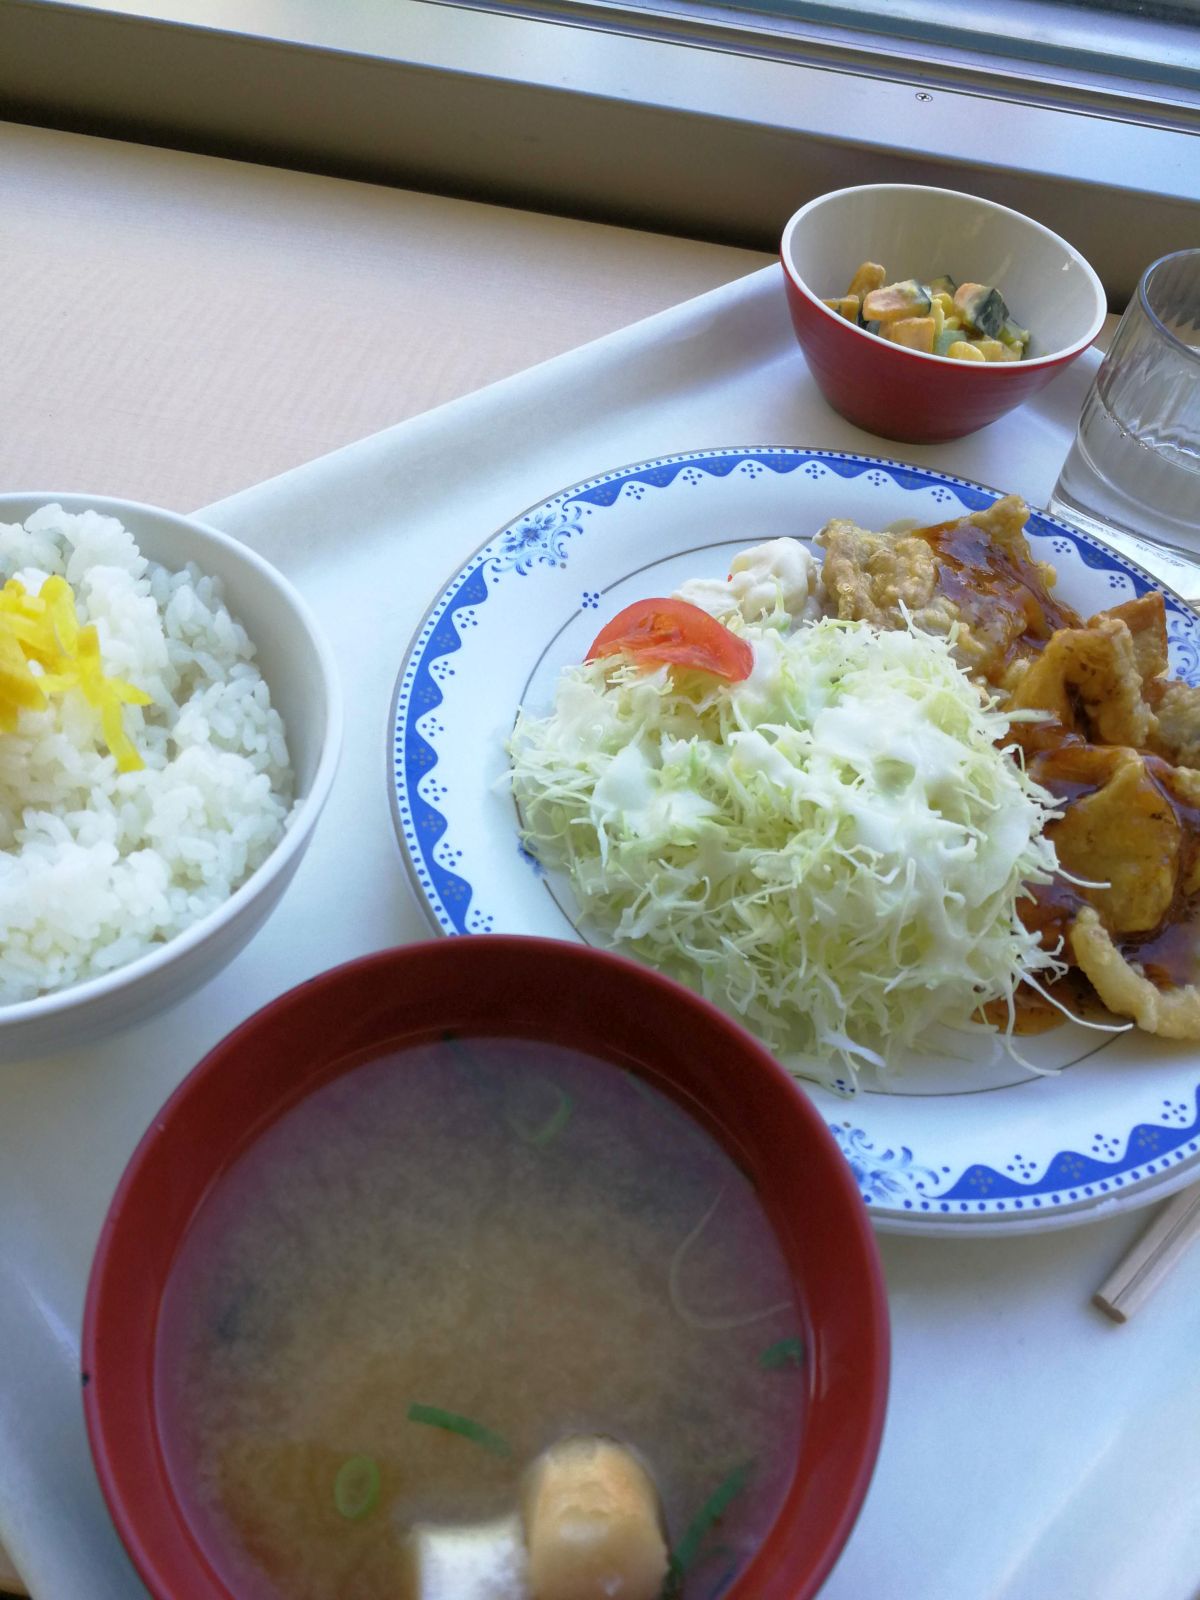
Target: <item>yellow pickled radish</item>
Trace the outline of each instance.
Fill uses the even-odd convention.
[[[73,592],[67,580],[57,575],[46,579],[38,595],[30,595],[18,579],[11,578],[0,591],[0,727],[14,731],[19,709],[45,710],[48,694],[63,694],[74,687],[99,712],[104,740],[122,773],[141,769],[145,764],[124,728],[121,709],[124,704],[148,705],[151,697],[124,680],[104,674],[96,625],[80,625]],[[31,661],[44,670],[38,675],[31,670]]]
[[[80,629],[76,611],[74,594],[66,580],[58,575],[46,580],[42,588],[41,596],[46,602],[47,612],[60,653],[65,658],[72,656],[77,648]]]
[[[11,579],[0,592],[0,725],[9,731],[15,730],[19,709],[43,710],[47,704],[44,691],[29,666],[29,658],[36,650],[41,634],[36,604],[17,580]]]
[[[0,624],[0,725],[9,731],[15,730],[19,709],[43,710],[47,704],[44,692],[29,668],[27,660],[18,640]]]

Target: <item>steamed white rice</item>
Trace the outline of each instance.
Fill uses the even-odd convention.
[[[170,939],[224,902],[268,856],[285,830],[293,802],[293,780],[282,722],[256,665],[251,640],[223,603],[219,580],[202,575],[193,564],[176,573],[147,560],[118,520],[90,511],[74,516],[51,504],[21,524],[0,525],[0,585],[15,575],[34,594],[48,575],[63,575],[74,588],[79,621],[96,623],[104,673],[127,680],[150,695],[150,705],[123,707],[124,726],[146,765],[143,770],[121,774],[102,737],[99,714],[77,691],[52,696],[47,711],[21,711],[16,733],[0,732],[0,1004],[21,1001],[110,972]]]

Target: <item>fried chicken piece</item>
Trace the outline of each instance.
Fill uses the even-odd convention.
[[[1138,743],[1176,768],[1200,769],[1200,687],[1164,677],[1169,665],[1165,604],[1161,593],[1154,591],[1100,613],[1089,620],[1089,629],[1111,618],[1123,621],[1131,632],[1135,665],[1142,678],[1143,697],[1152,714],[1146,734]]]
[[[840,618],[865,621],[879,629],[892,629],[903,625],[902,607],[915,617],[931,608],[937,591],[936,561],[932,547],[921,537],[870,532],[845,519],[833,519],[818,534],[815,542],[826,549],[822,572],[823,585]],[[945,632],[956,617],[948,606],[930,631]]]
[[[1072,923],[1070,939],[1075,961],[1092,984],[1098,996],[1115,1015],[1129,1017],[1144,1031],[1172,1039],[1200,1040],[1200,986],[1193,984],[1161,990],[1122,955],[1092,906],[1084,906]]]
[[[1150,749],[1179,768],[1200,769],[1200,688],[1175,679],[1167,680],[1156,678],[1146,685],[1146,697],[1155,714],[1155,722],[1148,743]]]
[[[1097,613],[1087,623],[1091,629],[1112,618],[1125,623],[1132,637],[1135,662],[1144,683],[1158,678],[1167,671],[1169,660],[1164,597],[1159,591],[1149,591],[1144,595]]]
[[[1152,715],[1144,736],[1134,741],[1177,768],[1200,769],[1200,687],[1165,677],[1169,664],[1165,606],[1162,594],[1155,591],[1099,613],[1088,621],[1091,629],[1110,619],[1119,619],[1129,628],[1132,638],[1134,661],[1142,680],[1143,698]]]
[[[1144,747],[1154,725],[1154,715],[1146,701],[1133,636],[1125,620],[1112,616],[1097,618],[1086,628],[1057,630],[1039,656],[1031,660],[1015,684],[1010,704],[1012,710],[1037,709],[1051,712],[1062,729],[1080,734],[1090,743]]]
[[[932,634],[954,634],[954,652],[963,668],[992,684],[1001,684],[1015,657],[1039,650],[1056,627],[1081,625],[1078,616],[1052,599],[1053,569],[1034,561],[1023,531],[1029,510],[1021,498],[1009,495],[985,510],[951,522],[902,534],[871,533],[846,520],[830,521],[815,540],[826,549],[822,575],[825,591],[841,618],[866,621],[881,629],[911,625]]]
[[[1183,824],[1185,832],[1185,846],[1180,881],[1180,890],[1184,896],[1190,897],[1200,891],[1200,772],[1179,767],[1172,767],[1151,756],[1147,761],[1147,769],[1157,773],[1159,781],[1178,805],[1184,808]]]
[[[1109,1011],[1133,1018],[1144,1030],[1175,1038],[1200,1039],[1200,983],[1184,980],[1200,970],[1200,924],[1194,900],[1200,887],[1200,841],[1194,821],[1200,806],[1200,773],[1170,767],[1158,757],[1133,751],[1081,746],[1064,748],[1048,764],[1063,766],[1069,781],[1085,782],[1089,764],[1103,785],[1072,802],[1064,818],[1048,829],[1066,871],[1108,881],[1106,888],[1080,890],[1085,902],[1070,924],[1069,943],[1072,958]],[[1112,768],[1106,778],[1102,770],[1106,760]]]
[[[1023,530],[1029,518],[1029,507],[1022,497],[1011,494],[1004,496],[988,507],[970,514],[965,520],[984,532],[992,543],[1002,549],[1010,556],[1034,567],[1043,585],[1049,590],[1057,580],[1054,568],[1049,563],[1035,563]]]
[[[1083,895],[1100,915],[1106,928],[1116,934],[1145,933],[1158,927],[1174,903],[1184,844],[1183,828],[1173,805],[1137,750],[1080,745],[1065,748],[1032,764],[1033,775],[1057,794],[1090,789],[1070,801],[1063,817],[1046,828],[1062,868],[1072,876],[1105,886],[1083,890]]]

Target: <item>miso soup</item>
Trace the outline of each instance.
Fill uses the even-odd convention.
[[[526,1600],[526,1578],[497,1559],[488,1587],[447,1597],[431,1587],[414,1530],[487,1524],[515,1512],[529,1466],[551,1445],[580,1434],[618,1441],[639,1459],[657,1487],[670,1563],[661,1593],[684,1600],[708,1600],[731,1586],[777,1515],[797,1457],[807,1383],[802,1320],[783,1257],[749,1181],[714,1139],[676,1105],[618,1067],[572,1050],[514,1039],[444,1037],[356,1067],[283,1114],[212,1189],[187,1232],[166,1287],[157,1348],[156,1393],[168,1470],[196,1537],[222,1580],[243,1600]]]

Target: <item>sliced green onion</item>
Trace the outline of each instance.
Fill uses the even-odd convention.
[[[747,1461],[736,1468],[724,1479],[694,1517],[670,1556],[667,1582],[664,1588],[664,1600],[669,1600],[678,1594],[684,1578],[699,1556],[705,1538],[724,1514],[733,1500],[743,1491],[752,1473],[754,1461]]]
[[[408,1420],[440,1428],[457,1434],[479,1445],[490,1452],[499,1456],[511,1455],[511,1448],[506,1440],[483,1425],[466,1417],[436,1407],[415,1403],[409,1406],[407,1414]]]
[[[466,1079],[476,1088],[485,1092],[491,1091],[491,1084],[471,1051],[463,1041],[452,1031],[447,1030],[441,1035],[442,1042],[448,1046],[456,1064]]]
[[[540,1075],[537,1081],[549,1088],[557,1098],[555,1106],[543,1123],[530,1125],[511,1108],[504,1108],[504,1119],[511,1131],[524,1141],[539,1147],[549,1144],[563,1131],[573,1111],[573,1098],[551,1079]],[[441,1036],[443,1042],[450,1050],[457,1066],[465,1079],[494,1110],[503,1093],[498,1077],[484,1070],[470,1049],[453,1031],[447,1030]]]
[[[377,1463],[369,1456],[357,1455],[344,1462],[336,1474],[333,1492],[334,1504],[339,1514],[348,1520],[357,1521],[368,1515],[378,1503],[380,1492],[380,1473]]]
[[[506,1121],[511,1130],[525,1142],[538,1147],[544,1147],[553,1141],[565,1128],[572,1114],[574,1102],[571,1096],[552,1080],[543,1077],[539,1081],[545,1084],[557,1097],[555,1108],[543,1123],[532,1127],[510,1109],[506,1114]]]
[[[763,1350],[759,1358],[759,1365],[766,1370],[777,1370],[786,1367],[800,1367],[804,1364],[806,1352],[803,1340],[799,1337],[783,1338]]]

